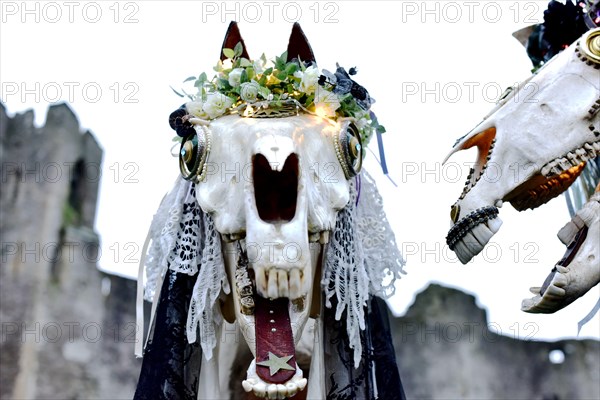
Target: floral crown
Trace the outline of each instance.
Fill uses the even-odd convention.
[[[371,105],[375,102],[366,89],[350,78],[357,73],[356,68],[345,69],[337,64],[335,72],[319,70],[310,46],[298,24],[294,24],[288,50],[268,63],[264,53],[259,59],[253,60],[248,57],[245,45],[236,24],[232,22],[226,35],[220,60],[214,68],[216,73],[210,80],[205,72],[185,79],[183,83],[192,81],[197,91],[194,95],[172,89],[179,97],[186,97],[190,100],[170,115],[169,122],[178,135],[175,140],[185,142],[186,138],[196,133],[194,125],[208,125],[210,121],[227,114],[237,114],[243,117],[260,118],[288,117],[303,112],[336,121],[343,118],[351,120],[358,139],[355,150],[362,154],[374,133],[384,133],[385,129],[370,110]],[[182,157],[185,150],[182,145]]]
[[[356,68],[350,68],[349,72],[337,64],[335,73],[318,69],[316,65],[298,60],[286,62],[287,51],[273,61],[273,66],[268,66],[264,54],[259,60],[249,60],[240,56],[241,47],[236,45],[235,49],[222,49],[227,59],[219,62],[214,69],[218,73],[210,81],[204,72],[198,77],[190,77],[183,82],[194,81],[194,85],[199,91],[195,94],[182,94],[173,89],[176,94],[191,99],[182,108],[174,113],[172,121],[176,123],[174,127],[180,137],[186,136],[186,130],[174,120],[182,117],[182,112],[186,111],[193,125],[195,118],[206,121],[217,118],[227,113],[258,118],[287,116],[292,108],[322,117],[334,119],[341,117],[349,117],[355,120],[363,141],[366,145],[374,132],[384,133],[385,129],[378,122],[374,114],[368,110],[375,101],[363,87],[349,77],[356,74]]]

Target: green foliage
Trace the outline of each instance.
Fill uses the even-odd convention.
[[[218,62],[214,69],[216,75],[209,79],[206,73],[201,73],[198,77],[192,76],[185,79],[184,83],[193,82],[197,91],[196,95],[191,95],[182,90],[183,94],[176,90],[171,88],[179,97],[187,97],[193,101],[205,102],[209,94],[220,93],[232,100],[231,108],[243,106],[242,93],[244,85],[248,84],[255,96],[245,97],[255,99],[250,102],[267,101],[275,105],[281,104],[282,100],[294,100],[307,112],[316,112],[315,96],[315,88],[327,93],[333,91],[335,85],[329,83],[319,86],[315,80],[310,84],[305,84],[303,80],[310,69],[311,79],[315,79],[315,73],[314,67],[310,67],[302,61],[287,61],[287,51],[272,60],[272,65],[267,66],[267,59],[263,53],[258,60],[249,60],[242,56],[244,50],[242,44],[238,43],[231,49],[227,48],[223,49],[223,54],[227,59]],[[340,105],[335,111],[334,119],[341,117],[349,117],[361,122],[359,130],[365,147],[373,133],[384,133],[385,129],[369,111],[362,108],[350,93],[336,95]]]
[[[227,58],[232,59],[235,57],[235,53],[234,50],[228,48],[224,48],[223,51],[223,53]]]

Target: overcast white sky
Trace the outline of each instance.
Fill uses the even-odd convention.
[[[210,2],[194,1],[2,2],[0,37],[0,96],[11,114],[34,107],[38,124],[43,124],[48,104],[67,100],[78,115],[83,128],[92,130],[105,152],[100,200],[96,226],[102,237],[101,268],[128,275],[134,274],[149,223],[160,201],[179,173],[176,159],[170,156],[172,132],[167,123],[169,114],[183,102],[168,86],[179,88],[186,77],[213,70],[229,20],[238,20],[251,57],[256,58],[264,52],[269,60],[285,50],[292,23],[298,20],[310,41],[320,67],[333,70],[336,62],[346,67],[358,66],[357,80],[378,100],[373,109],[389,132],[384,135],[389,170],[398,188],[385,179],[371,154],[367,157],[366,168],[377,180],[396,239],[406,256],[408,274],[397,284],[397,295],[389,301],[396,313],[403,313],[417,293],[433,281],[475,293],[480,305],[487,307],[492,328],[504,334],[545,340],[576,336],[577,323],[594,305],[600,292],[598,286],[569,308],[552,315],[531,315],[520,312],[521,299],[529,296],[529,286],[540,286],[550,269],[565,251],[555,234],[570,219],[563,196],[536,210],[519,213],[506,204],[499,212],[504,224],[484,253],[464,267],[445,244],[450,208],[461,192],[474,153],[464,152],[452,158],[446,167],[440,164],[456,139],[469,131],[488,113],[503,89],[529,77],[531,64],[522,46],[510,35],[514,31],[540,21],[548,1],[538,1],[404,1]],[[596,316],[582,331],[583,336],[600,338],[600,316]]]

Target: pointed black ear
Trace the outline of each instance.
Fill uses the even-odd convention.
[[[299,59],[304,62],[309,62],[316,63],[314,55],[310,45],[298,22],[294,23],[289,41],[287,52],[287,60],[288,62],[294,59]]]
[[[236,21],[232,21],[229,26],[224,39],[221,49],[220,60],[222,61],[227,58],[223,53],[223,49],[227,48],[234,49],[237,44],[241,43],[243,50],[241,56],[247,59],[250,59],[248,55],[244,41],[241,35]]]

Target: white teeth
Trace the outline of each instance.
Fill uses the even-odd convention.
[[[263,296],[263,297],[267,295],[267,277],[265,274],[266,270],[260,268],[255,270],[255,279],[257,292]]]
[[[247,392],[253,392],[256,397],[272,399],[285,399],[289,397],[292,397],[305,388],[307,384],[307,379],[303,377],[303,371],[297,367],[295,375],[284,385],[282,384],[269,384],[263,381],[256,373],[256,360],[253,360],[247,372],[247,379],[241,382],[243,389]]]
[[[550,284],[552,285],[549,285],[545,292],[554,297],[562,297],[565,295],[566,291],[563,289],[556,286],[553,285],[555,284]]]
[[[554,285],[559,288],[564,288],[567,284],[568,282],[566,276],[561,273],[558,273],[554,275],[553,284]]]
[[[469,262],[475,255],[479,254],[490,240],[493,235],[500,229],[502,222],[500,218],[496,216],[497,217],[477,225],[468,232],[459,240],[454,244],[454,251],[461,263],[465,264]]]
[[[277,395],[278,393],[276,384],[270,384],[267,388],[267,394],[269,399],[277,399],[278,397]]]
[[[289,297],[288,275],[286,271],[282,270],[278,270],[278,283],[279,297]]]
[[[288,392],[288,391],[287,387],[281,384],[277,384],[277,388],[276,386],[277,392],[278,394],[277,399],[283,399],[287,398]]]
[[[285,386],[288,393],[297,393],[298,391],[298,386],[296,383],[292,382],[288,382]],[[302,390],[301,388],[300,390]]]
[[[593,146],[588,143],[587,142],[584,146],[584,148],[587,152],[589,157],[592,158],[594,158],[596,154],[596,151]]]
[[[469,262],[472,257],[472,256],[465,245],[461,238],[461,240],[456,243],[454,251],[461,262],[463,264],[467,264],[465,263]]]
[[[579,163],[578,158],[576,154],[570,152],[570,153],[567,154],[567,157],[571,163],[572,166],[577,166]]]
[[[478,241],[482,246],[485,246],[490,240],[493,237],[494,233],[488,228],[486,224],[478,224],[472,231],[473,234]]]
[[[558,233],[557,235],[560,241],[565,245],[569,245],[576,235],[580,228],[577,227],[576,223],[572,222],[574,221],[569,221]]]
[[[245,392],[249,392],[252,391],[253,385],[255,384],[254,380],[243,380],[242,382],[242,386]]]
[[[254,393],[257,397],[262,397],[262,398],[266,397],[266,394],[267,386],[264,382],[260,382],[255,385],[254,386],[252,389]]]
[[[568,268],[565,267],[560,265],[556,265],[557,271],[561,273],[561,274],[565,274],[569,272]],[[562,275],[557,275],[560,276],[562,277]],[[558,286],[561,287],[563,286]],[[566,284],[566,281],[565,282]]]
[[[557,175],[575,166],[594,158],[600,154],[600,142],[595,142],[591,143],[586,143],[580,148],[567,153],[565,156],[554,159],[542,167],[541,174],[548,178]]]
[[[300,276],[300,271],[296,267],[290,271],[289,278],[289,294],[291,299],[298,299],[301,295],[301,288],[302,284]]]
[[[541,287],[532,287],[529,289],[531,293],[535,295],[539,295],[540,293]]]
[[[307,379],[305,378],[303,378],[297,381],[297,384],[299,391],[303,391],[307,384]]]
[[[271,268],[265,271],[265,268],[255,268],[255,274],[256,290],[262,297],[275,299],[284,297],[293,300],[300,298],[310,290],[310,280],[306,278],[299,268],[294,268],[288,271],[283,269]]]
[[[278,292],[278,272],[276,269],[272,268],[268,273],[268,288],[267,293],[269,298],[273,298],[274,299],[279,297]]]
[[[478,254],[483,248],[483,247],[479,242],[473,235],[472,232],[468,232],[463,238],[462,240],[472,257]]]
[[[488,227],[493,234],[497,233],[502,225],[502,220],[498,217],[486,221],[488,222],[486,223]]]

